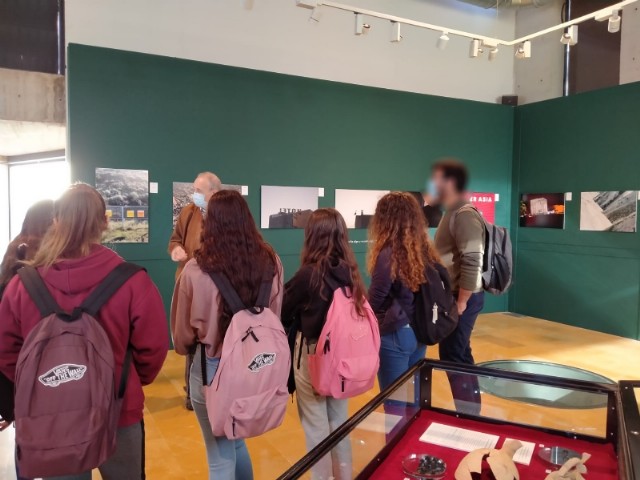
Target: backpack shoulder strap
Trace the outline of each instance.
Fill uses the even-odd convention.
[[[81,304],[80,309],[90,315],[95,317],[100,309],[131,277],[140,271],[144,271],[144,268],[133,263],[123,262],[111,271],[105,278],[90,294]]]
[[[209,272],[210,277],[218,289],[220,293],[231,309],[234,315],[239,312],[246,309],[246,307],[233,287],[231,283],[225,274],[217,272]]]
[[[483,224],[485,224],[484,218],[481,214],[476,207],[470,204],[465,204],[457,210],[452,214],[449,223],[449,229],[452,236],[454,235],[455,222],[458,214],[464,211],[474,211],[480,218]]]
[[[18,270],[18,274],[25,288],[38,309],[43,318],[54,313],[62,313],[62,310],[54,299],[36,268],[29,266],[24,266]]]
[[[271,299],[271,293],[273,286],[273,279],[275,275],[275,269],[272,265],[266,272],[262,282],[257,300],[257,307],[265,308],[269,308]]]

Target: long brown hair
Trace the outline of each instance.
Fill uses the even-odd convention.
[[[428,236],[425,218],[416,200],[411,194],[404,192],[391,192],[380,199],[369,227],[369,237],[372,242],[369,253],[368,262],[368,269],[372,273],[380,253],[386,247],[391,247],[391,276],[393,280],[399,279],[405,286],[413,291],[417,291],[420,284],[426,283],[425,273],[426,267],[439,261],[438,255]]]
[[[53,221],[54,202],[51,200],[43,200],[36,203],[29,208],[25,216],[20,233],[16,236],[10,244],[0,267],[0,289],[8,283],[21,265],[23,261],[31,260],[38,250],[43,237]]]
[[[323,279],[332,264],[338,261],[344,262],[349,267],[352,293],[357,313],[361,316],[365,316],[364,303],[366,298],[364,286],[354,254],[349,244],[347,227],[343,217],[335,208],[322,208],[314,211],[309,218],[305,231],[305,238],[301,256],[301,265],[313,267],[312,282],[311,288],[322,292]]]
[[[108,225],[106,215],[105,203],[98,191],[89,185],[82,183],[76,183],[68,188],[54,204],[54,222],[43,238],[40,247],[31,264],[37,266],[50,267],[60,259],[80,258],[86,256],[90,253],[92,245],[100,243],[101,237]]]
[[[260,288],[266,271],[272,267],[279,276],[277,265],[278,261],[275,251],[263,238],[257,228],[246,201],[236,190],[222,190],[212,195],[207,207],[200,248],[195,252],[194,256],[201,270],[207,273],[215,272],[224,274],[229,280],[245,306],[255,306]],[[232,311],[220,294],[218,302],[220,312],[219,331],[224,336],[231,321]]]

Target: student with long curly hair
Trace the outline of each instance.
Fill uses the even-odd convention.
[[[380,323],[381,342],[380,363],[378,378],[381,390],[394,382],[399,376],[425,356],[426,346],[418,342],[409,322],[414,313],[414,293],[426,280],[426,268],[439,262],[439,258],[428,236],[425,218],[416,200],[411,194],[402,192],[393,192],[384,196],[378,203],[369,228],[369,237],[371,244],[368,260],[368,268],[371,275],[371,282],[369,290],[369,301]]]
[[[214,194],[208,202],[200,247],[186,264],[176,284],[172,303],[171,324],[175,349],[178,354],[187,355],[197,345],[195,358],[201,358],[200,348],[206,349],[206,382],[210,385],[218,368],[222,351],[223,341],[233,315],[230,307],[222,296],[209,274],[220,273],[226,276],[244,305],[255,305],[266,271],[275,271],[271,292],[270,309],[280,317],[283,291],[281,263],[273,248],[264,240],[257,228],[246,201],[237,191],[223,190]],[[209,419],[203,387],[202,365],[195,361],[190,372],[191,400],[204,438],[209,466],[209,478],[217,480],[252,479],[253,475],[251,460],[244,440],[230,440],[225,437],[214,437]]]
[[[350,288],[357,314],[364,316],[365,290],[354,254],[348,242],[348,233],[344,219],[338,211],[332,208],[323,208],[312,212],[305,230],[305,238],[301,258],[301,267],[285,287],[282,321],[286,328],[297,328],[296,346],[294,350],[294,371],[298,411],[305,434],[307,450],[310,451],[348,418],[347,400],[318,395],[313,389],[308,363],[309,355],[315,353],[315,348],[322,331],[333,296],[329,281],[337,286]],[[352,478],[351,448],[348,440],[341,443],[328,455],[315,465],[312,472],[312,479],[317,480],[347,480]]]

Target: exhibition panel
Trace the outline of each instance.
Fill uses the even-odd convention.
[[[592,478],[630,480],[635,479],[640,459],[640,451],[634,443],[633,432],[626,428],[638,411],[637,402],[623,402],[618,385],[597,383],[479,367],[457,365],[433,360],[425,360],[414,367],[360,410],[320,445],[279,478],[283,480],[302,478],[339,442],[349,442],[352,449],[353,477],[358,479],[451,478],[462,480],[497,470],[498,466],[514,473],[496,478],[555,479],[555,473],[564,463],[584,465]],[[531,388],[552,388],[570,395],[577,393],[601,397],[602,401],[595,408],[567,410],[563,404],[558,408],[551,403],[542,407],[496,397],[487,392],[482,393],[482,414],[475,416],[456,413],[448,386],[457,377],[477,378],[482,386],[483,380],[527,385]]]
[[[335,206],[335,189],[422,191],[433,159],[449,155],[464,159],[473,173],[471,187],[477,192],[495,192],[500,198],[495,210],[497,224],[510,226],[513,107],[386,90],[116,50],[71,44],[68,49],[69,153],[73,179],[95,184],[95,168],[148,170],[149,181],[158,184],[158,193],[149,195],[149,235],[147,244],[113,244],[115,250],[129,260],[145,265],[154,262],[152,274],[168,306],[171,297],[175,268],[165,251],[172,228],[172,194],[174,182],[191,182],[198,172],[213,171],[226,183],[248,186],[247,199],[255,219],[260,219],[261,185],[324,188],[325,196],[318,199],[318,207]],[[303,234],[299,229],[269,229],[262,232],[281,257],[287,279],[297,270]],[[364,267],[367,232],[363,229],[350,231],[359,264]],[[506,311],[507,296],[488,299],[485,311]],[[299,208],[286,204],[278,208]]]

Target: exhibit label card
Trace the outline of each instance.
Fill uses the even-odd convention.
[[[529,466],[534,452],[536,448],[536,444],[532,442],[528,442],[516,439],[506,438],[503,444],[509,441],[518,441],[522,444],[521,448],[517,450],[513,458],[514,462],[518,463]]]
[[[490,449],[495,448],[499,439],[499,436],[484,433],[466,429],[454,427],[438,423],[432,423],[420,438],[419,441],[466,452],[471,452],[478,449],[488,448]]]

